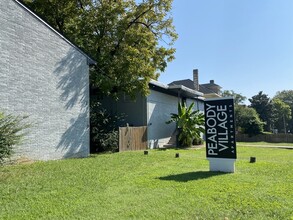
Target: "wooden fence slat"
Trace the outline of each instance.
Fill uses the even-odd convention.
[[[141,126],[143,127],[120,127],[119,130],[119,151],[139,150],[143,150],[147,149],[147,127],[145,126]]]

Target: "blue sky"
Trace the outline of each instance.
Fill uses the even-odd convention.
[[[174,0],[172,13],[174,20],[174,24],[179,37],[175,44],[176,52],[174,61],[169,64],[165,72],[161,74],[159,81],[167,84],[175,80],[192,78],[192,69],[199,69],[199,79],[200,83],[207,83],[212,79],[225,90],[233,90],[249,98],[261,91],[273,98],[277,91],[293,89],[293,0]]]

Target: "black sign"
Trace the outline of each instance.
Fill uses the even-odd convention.
[[[234,105],[233,98],[219,98],[215,99],[205,100],[205,119],[206,153],[206,157],[217,158],[230,158],[236,159],[236,148],[235,133],[234,110]]]

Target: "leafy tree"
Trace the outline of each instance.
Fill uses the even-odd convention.
[[[179,133],[178,139],[182,147],[187,147],[191,146],[192,143],[195,138],[197,140],[201,138],[201,133],[205,132],[204,131],[204,114],[197,110],[195,111],[193,110],[194,104],[193,102],[188,108],[185,103],[186,102],[182,103],[184,104],[178,103],[178,114],[172,113],[171,115],[171,119],[165,123],[170,124],[168,123],[176,122]]]
[[[279,131],[284,130],[284,132],[287,132],[287,130],[288,122],[292,119],[291,110],[289,105],[285,103],[281,100],[277,98],[274,98],[272,101],[272,117],[273,127],[274,129],[278,129]],[[286,131],[285,130],[286,128]]]
[[[148,94],[148,84],[151,79],[157,79],[160,72],[164,71],[169,61],[173,60],[174,56],[175,50],[172,46],[177,37],[175,32],[170,13],[172,5],[172,0],[143,0],[139,1],[131,0],[52,0],[48,1],[40,0],[24,0],[31,8],[47,20],[52,26],[65,35],[93,57],[98,63],[92,68],[91,77],[91,85],[105,94],[110,95],[117,96],[120,91],[124,92],[133,97],[139,89],[143,94]]]
[[[285,90],[281,91],[277,92],[278,93],[274,96],[274,100],[276,98],[281,100],[285,103],[290,106],[291,112],[291,116],[293,116],[293,90]],[[288,128],[292,134],[293,132],[293,118],[290,119],[292,120],[288,120]]]
[[[235,117],[236,125],[240,131],[240,132],[251,135],[256,135],[262,133],[263,131],[264,122],[261,121],[258,114],[254,108],[238,105],[239,106],[235,106]]]
[[[246,97],[241,95],[241,93],[237,93],[232,90],[225,90],[222,92],[222,96],[225,97],[233,97],[234,99],[234,104],[236,105],[240,105],[245,103],[243,102],[245,102],[247,98]]]
[[[23,0],[23,2],[27,4],[33,11],[37,13],[41,16],[52,26],[62,34],[66,34],[68,31],[69,25],[72,21],[71,20],[79,16],[80,15],[80,11],[83,7],[83,3],[88,4],[85,2],[89,2],[90,1],[68,0],[52,0],[48,1],[38,0]]]
[[[250,107],[255,109],[259,116],[262,121],[265,122],[265,129],[266,131],[270,131],[271,124],[271,120],[272,106],[271,101],[267,94],[263,94],[261,90],[257,95],[254,96],[250,99],[249,100],[251,104]]]
[[[16,116],[10,115],[6,115],[2,112],[0,112],[0,165],[4,160],[4,159],[8,158],[12,155],[13,151],[13,147],[21,143],[25,134],[26,134],[25,129],[26,129],[31,126],[31,125],[25,122],[26,117]]]

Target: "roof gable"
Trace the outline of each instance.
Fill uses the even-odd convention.
[[[194,90],[195,89],[194,84],[195,83],[191,80],[189,79],[186,79],[182,80],[174,81],[167,85],[182,85],[186,87]]]

